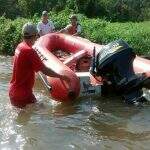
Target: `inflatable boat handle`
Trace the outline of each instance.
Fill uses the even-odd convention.
[[[46,88],[50,91],[52,90],[52,88],[48,83],[45,75],[41,73],[38,73]]]
[[[87,54],[87,51],[86,50],[82,50],[80,51],[79,51],[76,53],[72,55],[70,56],[72,57],[67,58],[63,63],[68,66],[72,64],[74,62],[81,58]]]

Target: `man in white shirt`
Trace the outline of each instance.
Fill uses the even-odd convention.
[[[42,14],[42,20],[38,23],[37,27],[39,35],[42,36],[46,34],[54,32],[55,28],[53,22],[50,20],[48,20],[48,15],[47,11],[43,11]]]

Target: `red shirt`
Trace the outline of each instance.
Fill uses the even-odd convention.
[[[10,88],[9,92],[10,98],[19,99],[23,99],[31,97],[33,97],[32,90],[34,84],[35,76],[35,72],[37,72],[41,70],[44,65],[40,59],[38,55],[32,48],[32,46],[23,41],[23,42],[18,45],[15,51],[13,66],[13,73],[12,78],[10,82]]]
[[[72,25],[72,24],[67,25],[64,29],[65,29],[65,32],[66,30],[68,34],[72,35],[76,33],[81,33],[81,28],[80,24],[77,23],[76,25]]]
[[[68,33],[71,35],[75,34],[77,31],[77,26],[73,26],[72,25],[68,26]]]

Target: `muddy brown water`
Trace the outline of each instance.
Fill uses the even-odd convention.
[[[150,103],[145,103],[143,108],[133,107],[125,104],[120,98],[113,95],[110,95],[106,97],[85,98],[79,99],[76,102],[68,104],[58,104],[53,101],[49,98],[48,93],[40,80],[37,78],[34,90],[35,95],[39,101],[40,105],[33,105],[23,110],[16,109],[10,105],[8,94],[8,85],[11,75],[11,57],[6,57],[0,56],[0,150],[70,150],[150,150]]]

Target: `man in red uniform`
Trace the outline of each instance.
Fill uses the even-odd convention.
[[[78,22],[77,16],[75,15],[71,15],[70,20],[72,22],[63,29],[58,32],[64,33],[71,34],[69,35],[79,36],[81,32],[81,26]]]
[[[23,40],[17,47],[15,51],[13,66],[13,73],[12,78],[10,82],[9,96],[10,98],[11,104],[17,107],[21,107],[20,108],[24,107],[28,104],[30,104],[36,102],[36,99],[34,95],[33,94],[32,89],[34,84],[35,76],[35,72],[41,71],[41,72],[45,74],[53,77],[57,77],[67,81],[68,83],[69,79],[66,76],[57,74],[53,71],[45,66],[34,49],[32,49],[32,46],[35,42],[36,41],[38,32],[36,26],[31,23],[27,23],[23,26],[22,30]]]

